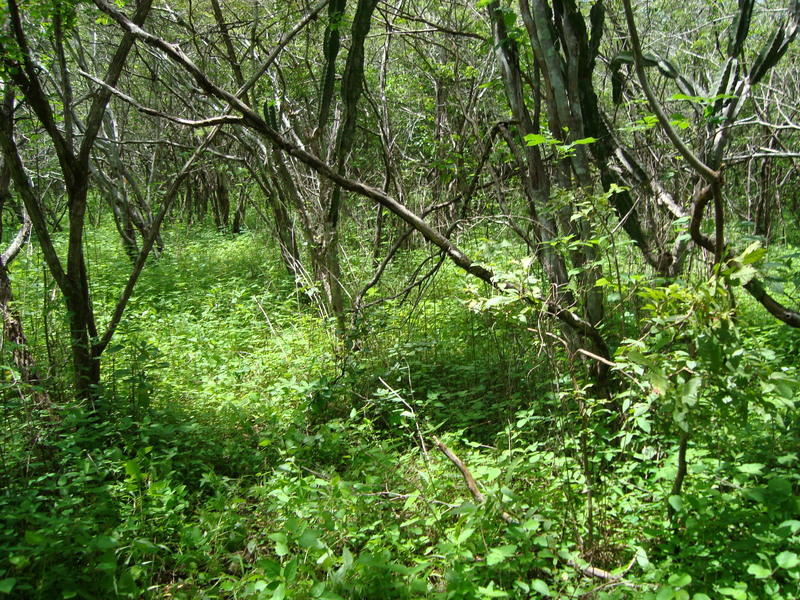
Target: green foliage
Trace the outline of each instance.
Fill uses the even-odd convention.
[[[448,267],[414,302],[391,301],[375,308],[359,331],[359,351],[338,359],[333,327],[297,301],[296,292],[259,238],[172,230],[164,257],[150,264],[106,363],[102,401],[96,407],[56,407],[58,419],[31,410],[10,375],[5,381],[0,546],[0,594],[23,598],[577,598],[793,598],[800,579],[800,544],[796,368],[790,357],[799,341],[770,322],[751,321],[749,304],[729,295],[767,255],[754,245],[707,282],[658,285],[641,276],[608,277],[597,284],[621,296],[637,294],[641,335],[624,340],[616,351],[618,386],[609,397],[594,397],[577,360],[547,344],[538,306],[467,283],[464,275]],[[502,279],[538,296],[541,275],[522,248],[485,237],[479,255]],[[108,311],[127,268],[107,232],[96,232],[90,249],[97,302]],[[434,445],[436,433],[470,469],[487,501],[481,504],[470,494],[458,470]],[[687,480],[674,494],[680,437],[688,431]],[[624,577],[625,585],[606,585],[581,573],[587,563]],[[573,213],[593,219],[599,198],[573,204]],[[38,278],[21,273],[17,284],[35,286]],[[613,244],[607,239],[595,242],[603,252]]]
[[[792,465],[797,461],[796,408],[794,394],[797,384],[796,368],[779,357],[763,338],[740,328],[730,294],[722,278],[738,283],[746,265],[760,258],[761,251],[753,245],[734,266],[703,285],[689,287],[678,283],[666,287],[642,289],[649,313],[649,334],[645,340],[628,340],[618,351],[619,366],[639,383],[639,393],[626,398],[621,406],[628,416],[631,428],[621,434],[624,447],[636,453],[637,439],[677,437],[682,430],[690,439],[688,488],[678,495],[664,494],[679,523],[672,536],[661,539],[656,546],[666,560],[647,576],[663,578],[674,565],[681,568],[689,589],[710,597],[775,598],[792,597],[798,580],[791,572],[778,573],[777,557],[791,565],[797,542],[790,527],[798,509],[797,480]],[[653,597],[660,598],[684,597],[683,587],[670,578]],[[667,483],[677,477],[676,457],[655,474]],[[716,566],[713,574],[707,571],[708,564]]]
[[[596,138],[590,137],[573,140],[572,142],[566,143],[554,138],[549,132],[545,135],[539,134],[528,134],[524,138],[528,146],[538,146],[543,145],[551,147],[555,150],[559,158],[564,158],[570,156],[575,153],[575,146],[591,144],[596,142]]]

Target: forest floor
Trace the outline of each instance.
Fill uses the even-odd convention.
[[[593,398],[564,357],[541,343],[527,313],[512,305],[490,306],[460,273],[446,267],[424,292],[379,306],[359,327],[355,351],[346,352],[332,322],[318,315],[312,290],[294,289],[262,236],[173,231],[164,256],[146,269],[104,367],[104,388],[95,407],[71,403],[62,364],[68,352],[58,305],[28,303],[48,287],[35,254],[22,259],[14,281],[36,355],[49,358],[53,390],[56,413],[37,411],[12,377],[5,378],[0,465],[0,597],[51,598],[604,598],[703,599],[800,598],[800,421],[793,401],[800,337],[775,325],[742,300],[736,331],[719,332],[727,347],[708,349],[708,365],[665,347],[641,348],[620,339],[619,377],[637,380],[610,398]],[[128,267],[114,246],[112,233],[99,232],[89,252],[98,314],[111,307]],[[654,363],[659,355],[703,376],[661,381]],[[675,494],[681,442],[686,431],[686,482]],[[458,467],[459,460],[479,488],[471,491]]]

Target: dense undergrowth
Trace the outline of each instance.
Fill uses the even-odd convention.
[[[104,368],[104,388],[95,407],[69,402],[63,326],[57,303],[37,305],[47,284],[34,254],[19,260],[14,281],[36,356],[46,367],[55,409],[37,410],[8,367],[3,383],[2,438],[0,442],[0,596],[23,598],[577,598],[737,598],[800,598],[800,424],[794,402],[799,337],[765,317],[744,297],[732,301],[716,280],[664,285],[630,280],[617,291],[640,298],[638,315],[623,315],[648,335],[617,338],[615,386],[610,398],[595,397],[536,312],[515,300],[470,287],[464,275],[448,267],[418,296],[381,305],[363,323],[352,351],[347,353],[305,293],[288,284],[266,242],[253,234],[237,236],[173,231],[164,256],[147,268]],[[107,231],[96,233],[91,263],[97,305],[110,307],[127,268]],[[436,436],[467,465],[487,499],[478,503],[455,467],[436,447]],[[687,474],[680,494],[673,492],[684,438]],[[588,564],[612,574],[602,579],[585,574]]]

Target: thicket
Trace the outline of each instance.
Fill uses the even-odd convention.
[[[6,0],[0,7],[0,311],[3,317],[0,454],[0,596],[20,598],[553,598],[685,600],[800,599],[800,425],[796,403],[798,338],[797,52],[800,0],[699,3],[547,0],[381,3],[376,0],[137,3],[59,0]]]
[[[21,257],[13,272],[32,347],[48,360],[52,406],[40,407],[14,374],[7,344],[4,349],[2,468],[0,592],[18,598],[413,598],[796,598],[800,587],[799,424],[794,399],[799,338],[759,312],[746,297],[722,284],[731,273],[661,285],[645,277],[629,277],[616,293],[637,298],[637,314],[619,314],[650,332],[643,339],[620,338],[615,357],[620,392],[599,398],[575,379],[575,367],[556,333],[538,329],[539,314],[512,294],[496,295],[471,283],[463,273],[447,267],[415,296],[383,305],[359,334],[357,351],[343,353],[334,322],[321,318],[280,268],[270,239],[254,231],[235,236],[181,227],[167,233],[164,255],[148,267],[107,362],[96,407],[71,401],[63,316],[41,297],[51,285],[34,248]],[[89,253],[99,312],[128,267],[111,230],[102,226],[92,231]],[[474,246],[510,278],[528,276],[529,260],[513,258],[519,248],[475,237]],[[464,462],[486,499],[473,497],[455,465],[437,447],[437,439]],[[403,267],[398,267],[384,285],[402,285]],[[601,578],[588,574],[589,565],[607,571]],[[427,250],[409,250],[409,265]],[[686,478],[675,494],[676,477]]]

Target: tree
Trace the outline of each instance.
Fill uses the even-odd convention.
[[[8,2],[7,31],[0,46],[3,73],[24,97],[24,106],[6,103],[0,126],[0,145],[16,188],[23,201],[48,267],[65,300],[69,322],[76,393],[82,398],[91,398],[100,380],[100,358],[110,338],[99,338],[95,313],[92,305],[83,244],[89,187],[91,154],[96,142],[111,93],[105,86],[97,86],[87,113],[80,143],[74,119],[74,84],[65,49],[65,39],[76,27],[76,6],[67,2],[45,3],[31,7],[39,14],[25,14],[15,0]],[[48,137],[59,164],[67,196],[69,237],[66,259],[60,258],[51,236],[42,201],[31,181],[11,126],[16,111],[30,110]],[[133,35],[123,35],[117,46],[104,79],[106,86],[112,86],[117,82],[134,41]],[[49,88],[51,81],[41,62],[45,51],[54,55],[52,82],[57,85],[56,96]],[[143,23],[152,5],[147,0],[139,4],[133,20]],[[50,25],[41,39],[29,26],[43,16]]]

